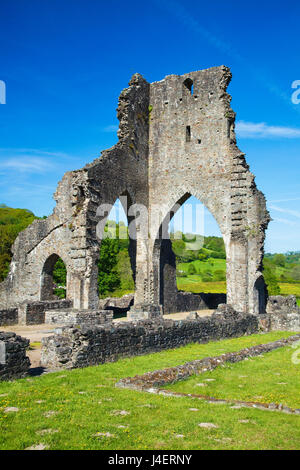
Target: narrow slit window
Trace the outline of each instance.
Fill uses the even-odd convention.
[[[191,142],[191,128],[190,126],[186,126],[186,142]]]

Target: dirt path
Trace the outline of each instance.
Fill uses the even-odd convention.
[[[27,352],[27,356],[29,357],[31,364],[31,369],[33,372],[38,370],[40,367],[41,345],[41,341],[43,337],[48,337],[53,335],[55,329],[59,327],[59,325],[49,325],[44,324],[40,325],[15,325],[11,326],[1,327],[1,331],[12,332],[16,333],[16,334],[29,339],[31,344],[31,348]]]
[[[179,313],[167,314],[163,316],[164,319],[181,320],[188,318],[186,317],[192,312],[177,312]],[[205,310],[197,310],[199,317],[211,316],[212,314],[215,310],[211,310],[207,309]],[[122,318],[115,319],[113,320],[115,323],[120,322],[125,322],[129,321],[127,317]]]
[[[40,342],[42,338],[53,335],[55,329],[60,327],[60,325],[52,325],[43,324],[39,325],[16,325],[1,327],[1,331],[12,332],[16,333],[16,334],[29,339],[31,343]]]

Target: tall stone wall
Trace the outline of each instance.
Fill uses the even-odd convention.
[[[159,82],[152,84],[150,90],[150,104],[152,108],[149,125],[149,204],[169,220],[190,195],[197,197],[210,211],[217,221],[224,239],[227,256],[227,300],[238,311],[261,313],[265,308],[266,301],[264,284],[256,283],[262,276],[262,263],[264,235],[269,219],[266,209],[264,196],[257,190],[253,175],[249,170],[244,154],[237,148],[234,128],[235,114],[230,107],[231,98],[226,91],[231,78],[230,70],[225,67],[216,67],[211,69],[190,73],[183,76],[172,75]],[[159,267],[161,256],[156,237],[150,241],[149,256],[152,251],[152,290],[149,294],[149,302],[160,302],[163,280],[159,278],[161,274]],[[160,232],[159,217],[155,211],[151,210],[151,227],[156,235]],[[172,285],[171,276],[175,279],[175,265],[171,263],[168,269],[168,286]]]
[[[119,141],[115,146],[103,152],[101,156],[81,169],[66,173],[60,183],[54,196],[57,203],[52,215],[45,220],[35,222],[18,236],[12,249],[13,257],[8,277],[0,286],[0,309],[15,307],[17,303],[52,300],[52,273],[55,259],[61,257],[67,268],[67,297],[76,309],[97,309],[99,303],[97,288],[98,273],[97,264],[103,231],[110,209],[117,199],[121,200],[131,228],[130,255],[135,282],[134,310],[136,315],[145,316],[146,312],[160,313],[172,310],[177,293],[175,274],[175,260],[167,233],[168,222],[183,203],[192,195],[205,204],[217,221],[224,239],[227,256],[227,300],[236,310],[258,314],[265,311],[266,291],[262,273],[262,262],[265,231],[269,221],[264,195],[256,188],[253,174],[249,170],[244,154],[237,147],[234,129],[235,114],[230,107],[231,98],[226,91],[231,78],[230,69],[222,66],[181,75],[170,75],[161,81],[150,84],[139,74],[133,75],[128,88],[121,92],[117,113],[120,124],[118,133]],[[147,208],[147,218],[139,217],[142,207]]]

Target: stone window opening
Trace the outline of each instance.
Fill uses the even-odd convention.
[[[268,297],[267,287],[266,286],[263,275],[262,275],[255,281],[254,288],[254,299],[255,303],[254,308],[256,314],[265,314],[266,312],[266,308]]]
[[[99,256],[97,260],[98,276],[97,284],[99,304],[103,310],[112,310],[114,314],[112,318],[117,319],[126,316],[129,309],[133,304],[134,300],[135,286],[136,258],[136,252],[135,219],[127,213],[132,205],[131,199],[128,193],[124,192],[115,202],[107,214],[104,221],[103,232],[99,249]]]
[[[193,80],[189,78],[187,78],[183,83],[184,87],[189,90],[190,94],[193,95],[194,91],[194,89]]]
[[[191,142],[191,128],[190,126],[186,126],[186,142]]]
[[[164,313],[171,313],[196,310],[201,306],[205,305],[208,310],[213,310],[221,303],[226,303],[227,279],[226,274],[227,270],[226,249],[223,234],[214,216],[198,198],[186,192],[170,210],[166,215],[159,229],[153,250],[154,266],[154,285],[157,290],[160,305],[164,307]],[[204,211],[206,211],[205,217],[210,219],[209,223],[214,235],[204,232]],[[213,294],[216,284],[218,284],[217,294]],[[182,253],[188,254],[187,259]],[[199,211],[198,205],[203,206]]]
[[[62,259],[55,253],[47,258],[44,264],[43,269],[41,275],[41,285],[40,300],[56,300],[66,298],[67,294],[67,271],[66,266]]]

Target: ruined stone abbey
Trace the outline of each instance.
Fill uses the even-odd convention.
[[[192,195],[198,198],[216,219],[224,239],[227,257],[227,302],[238,312],[254,314],[264,313],[267,299],[262,270],[262,263],[265,232],[270,220],[264,196],[257,188],[244,156],[237,146],[234,127],[235,115],[230,106],[230,97],[226,91],[231,78],[230,70],[225,65],[182,75],[170,75],[161,81],[150,84],[139,73],[133,76],[128,87],[120,95],[118,109],[119,128],[117,144],[85,167],[65,174],[55,193],[56,207],[48,219],[36,221],[19,235],[13,246],[13,256],[8,277],[0,286],[0,309],[11,309],[25,303],[53,300],[52,277],[53,267],[60,256],[67,268],[67,299],[74,309],[90,312],[99,309],[97,282],[97,264],[101,242],[97,235],[99,223],[105,224],[108,214],[99,217],[98,208],[103,204],[113,205],[117,199],[129,201],[124,207],[130,222],[134,218],[129,208],[133,205],[142,205],[148,208],[147,237],[143,236],[146,227],[135,226],[135,236],[130,242],[130,256],[135,284],[134,304],[129,314],[134,319],[151,318],[182,309],[181,298],[176,286],[176,268],[170,240],[163,236],[163,229],[156,212],[158,206],[165,221],[172,218],[176,207],[180,206]],[[199,307],[205,297],[191,295],[193,308]]]

